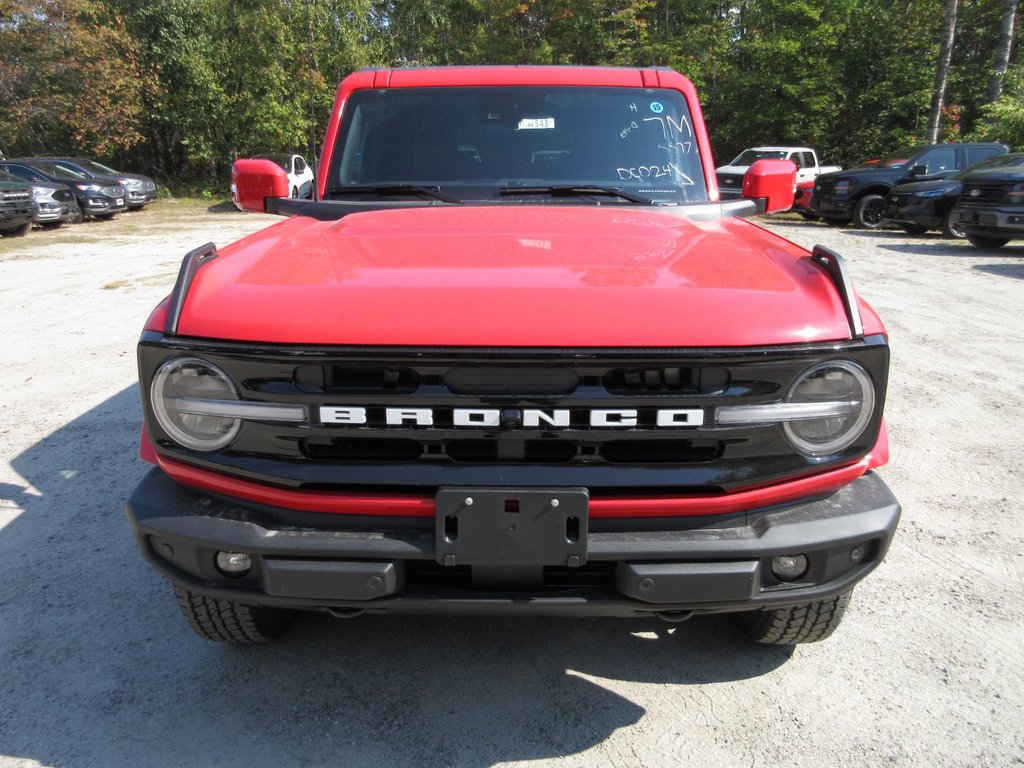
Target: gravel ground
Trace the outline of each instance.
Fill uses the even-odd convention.
[[[170,288],[184,252],[209,240],[223,244],[272,222],[266,217],[181,203],[163,203],[117,220],[0,242],[0,725],[0,767],[27,766],[473,766],[717,766],[1008,765],[1024,763],[1024,586],[1022,434],[1024,430],[1024,246],[985,252],[937,237],[833,229],[797,220],[773,219],[765,225],[806,246],[821,242],[846,255],[859,290],[880,311],[892,334],[893,366],[887,412],[894,459],[881,473],[904,505],[904,517],[886,563],[858,587],[843,627],[827,642],[790,649],[755,646],[737,637],[726,618],[700,618],[677,626],[643,621],[444,618],[336,620],[304,617],[283,641],[270,647],[234,648],[197,639],[178,614],[169,587],[143,563],[128,532],[120,506],[147,467],[136,456],[139,419],[133,346],[147,313]]]

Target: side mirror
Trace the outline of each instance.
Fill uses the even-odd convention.
[[[764,213],[771,213],[789,210],[793,206],[795,194],[796,166],[792,161],[777,159],[761,159],[752,164],[744,176],[742,188],[742,197],[750,199],[764,199]]]
[[[232,164],[232,182],[236,204],[243,210],[266,213],[266,201],[267,197],[289,197],[289,184],[287,174],[282,168],[272,161],[264,159],[239,159]]]
[[[912,166],[910,173],[911,177],[918,177],[927,175],[927,167],[923,165]]]

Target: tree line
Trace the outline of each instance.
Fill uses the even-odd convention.
[[[816,146],[824,158],[847,165],[883,154],[905,144],[967,139],[998,139],[1024,151],[1024,67],[1015,64],[1016,0],[520,0],[0,0],[0,150],[8,156],[32,154],[85,154],[168,180],[221,183],[234,158],[262,152],[297,150],[316,157],[337,85],[346,74],[364,67],[493,63],[670,66],[691,78],[698,88],[718,164],[747,146],[778,143]]]

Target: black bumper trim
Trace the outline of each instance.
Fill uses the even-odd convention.
[[[679,530],[626,530],[590,532],[588,562],[618,571],[611,585],[544,587],[532,591],[488,592],[445,585],[403,583],[404,566],[435,562],[436,550],[433,529],[390,527],[387,517],[377,517],[378,528],[353,530],[266,527],[239,517],[240,509],[203,493],[184,488],[155,468],[144,478],[126,505],[127,517],[145,557],[167,580],[190,591],[243,603],[338,612],[537,614],[629,616],[684,612],[705,613],[748,610],[828,599],[849,589],[882,561],[900,517],[900,506],[880,478],[871,472],[826,498],[748,513],[747,524]],[[806,578],[794,584],[773,583],[769,565],[773,556],[809,553],[816,564]],[[212,564],[217,550],[251,553],[255,564],[249,581],[219,576]],[[373,577],[391,573],[392,565],[398,575],[383,591],[363,590],[356,577],[379,587]],[[287,587],[267,590],[281,570],[280,557],[302,562],[287,569]],[[656,576],[654,590],[638,582]]]

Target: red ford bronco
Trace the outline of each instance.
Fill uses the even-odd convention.
[[[741,217],[792,205],[792,163],[761,160],[746,173],[743,199],[720,203],[710,147],[694,87],[671,69],[508,67],[362,70],[343,80],[327,131],[313,200],[290,199],[285,173],[270,160],[238,160],[232,174],[241,206],[289,217],[232,245],[203,245],[187,255],[172,293],[151,315],[137,348],[145,419],[140,454],[154,465],[127,502],[127,516],[146,560],[174,585],[183,614],[200,636],[234,642],[260,642],[280,635],[296,612],[510,614],[685,618],[731,612],[755,641],[786,644],[824,639],[837,627],[855,584],[882,561],[897,525],[900,507],[875,471],[889,458],[883,420],[889,352],[884,326],[853,289],[843,258],[822,246],[809,252]]]

